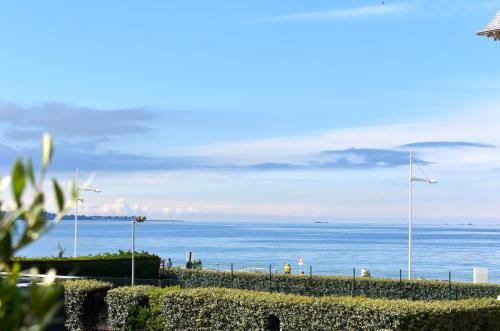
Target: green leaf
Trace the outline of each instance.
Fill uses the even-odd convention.
[[[78,198],[78,191],[76,185],[76,178],[75,181],[72,181],[70,189],[71,195],[71,200],[76,202]]]
[[[52,158],[53,152],[53,141],[50,135],[46,133],[45,133],[42,138],[42,168],[46,170]]]
[[[35,186],[35,178],[34,173],[33,164],[30,158],[27,162],[26,167],[26,169],[27,175],[32,185]]]
[[[8,262],[11,257],[12,253],[12,236],[10,231],[8,231],[2,230],[0,237],[0,261],[3,262]],[[1,271],[5,271],[3,270],[0,269]]]
[[[43,209],[44,199],[44,193],[40,192],[36,192],[30,205],[30,210],[31,210],[38,206],[42,206]]]
[[[18,159],[15,164],[13,168],[11,177],[12,179],[12,185],[11,183],[14,198],[18,207],[21,206],[21,197],[26,185],[26,172],[21,160]]]
[[[64,200],[64,195],[62,190],[60,186],[56,180],[54,178],[53,181],[54,190],[58,206],[58,211],[61,212],[63,211],[65,203]]]

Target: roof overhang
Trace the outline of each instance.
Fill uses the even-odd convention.
[[[494,38],[496,40],[500,40],[500,29],[496,29],[498,30],[493,30],[483,31],[477,32],[477,35],[480,36],[485,36]]]
[[[477,32],[478,37],[479,36],[485,36],[494,38],[496,40],[500,40],[500,11],[498,11],[496,15],[488,24],[484,29],[484,30]]]

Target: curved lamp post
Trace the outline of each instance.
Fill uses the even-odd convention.
[[[422,182],[430,184],[436,184],[438,180],[434,179],[429,179],[421,169],[420,169],[425,178],[413,177],[413,161],[414,161],[412,152],[410,152],[409,161],[409,222],[408,224],[409,228],[408,233],[409,237],[408,244],[408,279],[411,280],[412,266],[412,227],[413,209],[412,196],[413,186],[413,182]]]
[[[77,245],[78,225],[78,204],[79,202],[83,203],[84,199],[83,198],[79,198],[77,197],[75,204],[74,226],[74,242],[73,257],[77,257]],[[76,171],[75,180],[75,186],[77,194],[82,191],[86,192],[90,192],[99,193],[102,191],[100,189],[86,188],[79,188],[78,185],[79,170],[77,167]]]
[[[146,221],[146,217],[144,216],[136,216],[132,221],[132,257],[131,276],[131,285],[133,286],[135,282],[135,224],[138,223],[142,223]]]

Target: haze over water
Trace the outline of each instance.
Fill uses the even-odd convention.
[[[399,277],[399,270],[403,269],[403,277],[406,277],[408,240],[406,224],[335,224],[260,222],[188,222],[148,221],[136,226],[136,250],[154,253],[164,258],[172,257],[174,265],[185,265],[186,252],[193,251],[196,259],[201,258],[205,268],[228,269],[233,261],[235,269],[258,266],[268,268],[270,264],[281,273],[284,261],[291,262],[293,274],[298,272],[297,258],[303,256],[306,273],[312,265],[313,274],[332,275],[351,275],[354,266],[358,275],[361,268],[367,267],[374,277]],[[491,282],[500,282],[500,267],[497,263],[500,257],[500,226],[416,225],[414,229],[413,260],[414,276],[430,279],[447,279],[450,270],[454,280],[472,281],[472,267],[488,267]],[[82,255],[131,249],[131,222],[115,221],[79,221],[78,253]],[[71,256],[73,249],[73,221],[62,221],[50,233],[21,252],[25,256],[45,256],[56,255],[58,242],[66,249],[66,256]]]

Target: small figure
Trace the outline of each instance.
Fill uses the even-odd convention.
[[[305,275],[303,269],[300,274],[301,277],[304,277]]]
[[[284,267],[284,273],[289,275],[290,273],[291,275],[291,267],[289,263],[287,262],[285,262]]]
[[[167,269],[168,269],[172,268],[173,264],[171,259],[169,256],[167,263]]]
[[[361,277],[367,278],[371,278],[371,275],[368,269],[365,267],[366,268],[362,268],[361,273]]]

